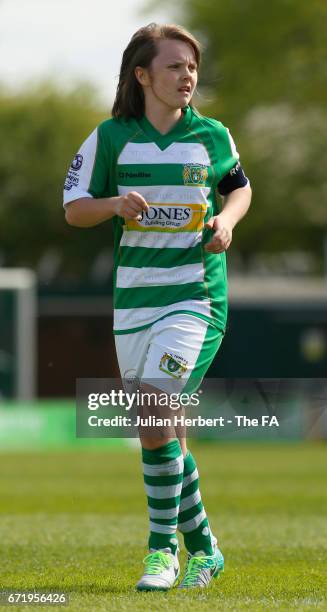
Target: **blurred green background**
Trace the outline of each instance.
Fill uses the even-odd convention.
[[[327,278],[326,85],[326,65],[325,27],[327,6],[324,0],[277,0],[263,6],[259,0],[221,2],[191,0],[176,7],[171,3],[166,6],[167,14],[190,29],[204,44],[204,53],[196,105],[202,113],[218,118],[229,127],[239,149],[242,163],[253,187],[253,202],[249,213],[236,229],[228,257],[231,307],[227,334],[221,350],[210,371],[209,376],[321,377],[325,375],[327,364]],[[63,181],[70,162],[79,146],[99,122],[110,116],[111,101],[101,102],[94,85],[84,82],[74,88],[66,89],[49,72],[48,79],[17,91],[9,88],[4,83],[0,89],[0,123],[1,139],[0,162],[0,261],[3,268],[29,268],[35,272],[37,295],[37,366],[35,392],[40,397],[73,396],[75,377],[118,376],[112,334],[112,233],[110,221],[88,230],[70,227],[66,224],[61,204]],[[0,380],[4,391],[15,366],[11,354],[13,341],[2,330],[9,325],[5,317],[6,307],[0,294],[0,312],[3,316],[0,331]],[[150,22],[156,2],[143,8],[144,23]]]
[[[267,260],[275,254],[288,253],[288,266],[296,265],[296,255],[301,252],[309,273],[321,273],[323,269],[323,251],[327,225],[326,198],[326,76],[327,54],[325,41],[326,3],[322,0],[277,0],[264,6],[260,0],[250,0],[222,2],[188,0],[180,5],[178,19],[202,40],[205,48],[197,104],[202,113],[218,118],[229,127],[236,140],[244,167],[253,184],[254,198],[251,212],[235,233],[233,248],[245,270],[259,253]],[[57,276],[62,282],[74,280],[79,275],[87,276],[94,260],[113,244],[109,223],[88,231],[69,228],[64,224],[61,206],[63,181],[70,162],[81,143],[100,121],[109,116],[110,100],[106,109],[98,103],[95,92],[85,86],[65,95],[55,84],[42,84],[12,97],[4,87],[0,90],[1,154],[0,161],[1,197],[0,220],[0,237],[3,266],[38,266],[45,255],[53,250],[58,256]],[[281,259],[279,271],[284,271]]]

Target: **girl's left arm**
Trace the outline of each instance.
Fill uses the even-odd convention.
[[[223,209],[221,213],[215,216],[210,218],[205,227],[212,229],[214,233],[210,242],[205,245],[206,251],[213,253],[220,253],[228,249],[232,240],[232,233],[235,226],[245,215],[249,208],[251,202],[252,192],[249,182],[246,186],[236,189],[225,196],[222,196],[223,202]]]

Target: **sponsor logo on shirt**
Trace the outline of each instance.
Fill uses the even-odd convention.
[[[77,171],[75,171],[69,170],[65,181],[64,188],[65,190],[70,191],[73,187],[77,187],[79,183],[79,176]]]
[[[127,172],[119,171],[118,174],[120,179],[128,178],[126,179],[133,178],[149,178],[151,177],[151,173],[146,172],[142,171],[136,172]]]
[[[71,165],[71,168],[76,171],[77,170],[78,170],[82,167],[83,161],[83,157],[81,154],[77,154],[74,159]]]
[[[142,211],[141,216],[141,220],[138,221],[139,225],[146,227],[173,227],[177,228],[185,226],[191,221],[193,213],[192,209],[187,206],[150,206],[147,212]]]
[[[160,360],[159,369],[170,376],[176,379],[181,378],[183,374],[187,371],[187,362],[182,358],[178,356],[167,353],[164,353]]]
[[[208,176],[208,170],[206,166],[201,164],[185,164],[183,170],[183,177],[184,185],[191,186],[206,186],[206,180]]]
[[[131,219],[126,219],[126,223],[125,228],[127,231],[134,230],[142,232],[148,231],[161,232],[184,232],[188,231],[197,232],[202,231],[207,208],[207,204],[203,203],[177,204],[173,203],[150,203],[148,200],[149,210],[140,212],[141,220]]]
[[[77,154],[72,162],[65,180],[64,189],[70,191],[73,187],[77,187],[79,183],[79,175],[78,171],[81,169],[83,162],[83,157],[81,154]]]

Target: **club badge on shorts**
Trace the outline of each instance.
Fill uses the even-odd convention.
[[[181,378],[183,374],[187,371],[187,367],[176,358],[172,356],[172,355],[168,353],[164,353],[160,360],[159,369],[164,372],[176,379]]]

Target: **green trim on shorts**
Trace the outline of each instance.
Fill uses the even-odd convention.
[[[189,378],[188,379],[184,388],[183,387],[183,392],[190,394],[197,391],[218,350],[219,349],[224,336],[224,332],[212,326],[208,325],[205,337],[201,349],[194,367]]]
[[[218,331],[224,335],[226,329],[222,329],[215,324],[215,320],[205,315],[200,314],[192,311],[186,310],[177,310],[166,314],[152,322],[148,324],[138,327],[130,329],[124,330],[113,330],[113,335],[119,335],[135,333],[143,330],[150,327],[159,321],[160,321],[167,317],[172,316],[176,314],[188,314],[196,317],[203,320],[209,324],[209,326],[213,328]]]

